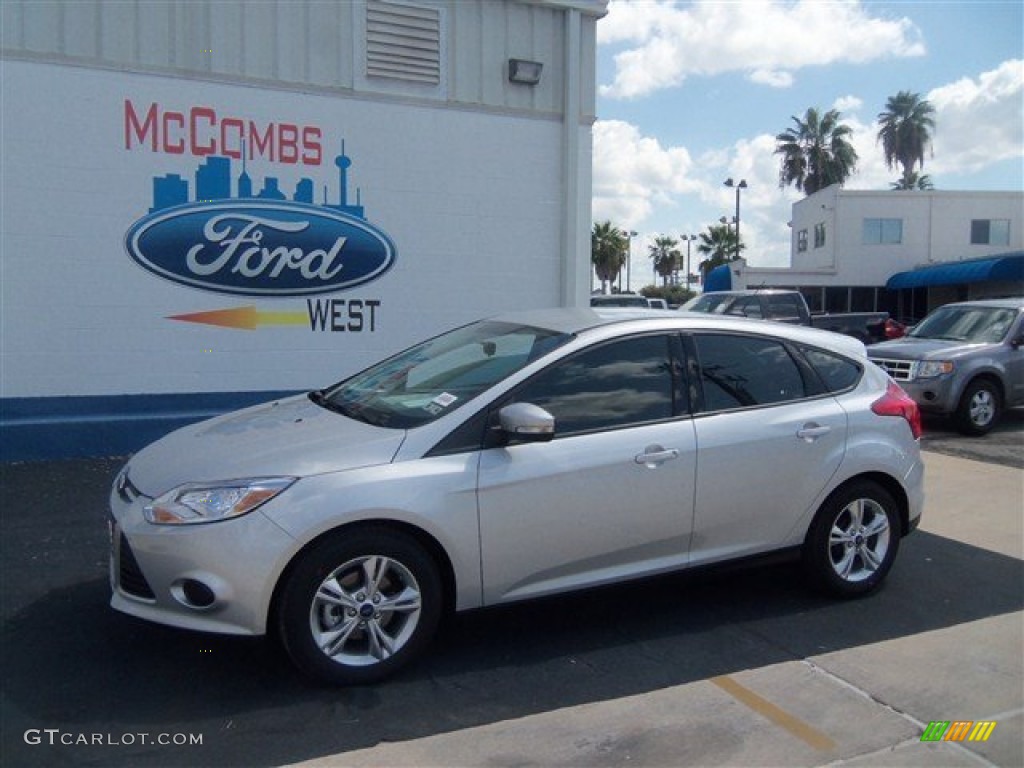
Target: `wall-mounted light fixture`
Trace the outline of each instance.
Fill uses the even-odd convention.
[[[511,58],[508,62],[508,80],[512,82],[529,85],[537,85],[541,78],[543,64],[540,62]]]

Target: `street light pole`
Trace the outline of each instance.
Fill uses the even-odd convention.
[[[627,293],[631,293],[630,280],[630,267],[632,252],[632,239],[636,237],[638,233],[635,231],[629,231],[628,234],[629,239],[628,243],[627,260],[626,270],[627,274]]]
[[[680,236],[682,240],[686,241],[687,246],[685,270],[686,270],[686,288],[689,292],[691,282],[690,278],[691,260],[691,243],[697,239],[697,234],[684,234]]]
[[[736,238],[735,247],[735,258],[738,259],[740,254],[740,191],[747,188],[747,182],[743,179],[736,185],[731,177],[724,182],[725,187],[735,188],[735,234]]]

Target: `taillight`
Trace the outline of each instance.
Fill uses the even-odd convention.
[[[921,420],[920,410],[916,402],[896,383],[890,380],[885,394],[871,405],[871,409],[876,415],[902,417],[908,422],[915,440],[920,438],[923,432]]]
[[[890,318],[885,321],[884,332],[886,338],[891,340],[903,337],[905,334],[906,328],[903,324],[893,320]]]

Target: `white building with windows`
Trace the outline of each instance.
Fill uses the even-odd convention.
[[[935,306],[956,300],[1024,294],[1024,192],[952,191],[851,191],[833,185],[797,202],[792,208],[790,268],[752,268],[743,260],[727,265],[732,288],[799,287],[814,311],[886,311],[899,318],[919,318]],[[721,267],[722,272],[709,278],[709,282],[722,281],[727,267]]]

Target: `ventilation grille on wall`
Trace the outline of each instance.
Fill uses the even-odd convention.
[[[438,9],[379,1],[367,3],[367,42],[366,53],[367,75],[437,85],[440,81],[440,14]]]

